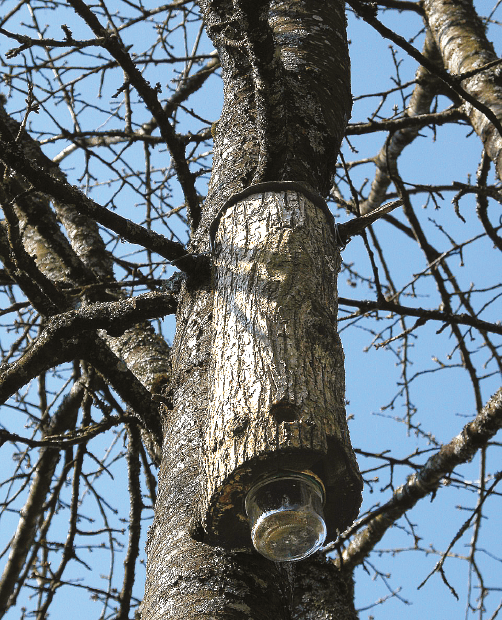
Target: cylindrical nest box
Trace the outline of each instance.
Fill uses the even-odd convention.
[[[214,333],[205,454],[208,480],[208,489],[205,526],[208,542],[235,549],[251,547],[250,529],[244,503],[248,491],[260,479],[286,472],[310,473],[322,483],[324,494],[324,515],[328,538],[332,540],[356,518],[361,500],[362,482],[350,441],[345,410],[344,356],[337,330],[337,275],[342,261],[329,216],[307,192],[285,191],[249,194],[223,211],[214,238],[214,298],[213,315]]]

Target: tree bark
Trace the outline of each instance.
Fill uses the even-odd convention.
[[[171,382],[164,395],[173,404],[164,408],[164,445],[154,523],[149,534],[146,591],[141,614],[145,620],[234,618],[242,620],[356,617],[351,588],[345,578],[333,579],[333,567],[323,561],[310,560],[315,572],[271,563],[250,550],[226,550],[212,542],[203,529],[208,491],[207,458],[214,438],[211,416],[219,407],[218,390],[238,392],[238,384],[259,356],[262,341],[255,329],[249,346],[221,355],[221,342],[228,336],[227,327],[245,319],[259,328],[266,291],[290,286],[295,280],[294,266],[301,267],[306,278],[289,303],[295,306],[302,330],[310,329],[320,356],[325,361],[329,342],[334,353],[329,372],[339,367],[325,398],[337,401],[333,414],[344,421],[342,353],[334,326],[336,317],[336,290],[334,278],[340,260],[326,214],[303,195],[315,195],[317,204],[327,194],[351,105],[348,51],[343,3],[299,0],[268,1],[230,0],[199,0],[208,33],[217,48],[221,63],[225,97],[221,119],[212,127],[215,140],[213,171],[200,225],[190,244],[194,252],[218,250],[223,239],[229,254],[216,257],[211,281],[188,278],[180,295],[176,334],[171,353]],[[266,238],[274,228],[272,221],[294,204],[306,217],[319,235],[316,262],[310,252],[298,251],[285,272],[282,242],[294,227],[277,228],[274,249],[258,244],[258,255],[246,256],[245,225],[262,227]],[[305,392],[309,376],[299,396],[283,371],[267,380],[261,397],[267,406],[293,395],[315,421],[314,408]],[[269,193],[230,202],[231,197],[254,184],[293,181],[305,191],[290,193],[279,187]],[[281,351],[279,334],[294,314],[286,309],[275,312],[276,351]],[[248,290],[231,265],[248,263],[254,279]],[[321,581],[334,587],[318,607],[312,604]],[[268,419],[264,419],[263,434],[250,449],[254,457],[266,441]],[[328,304],[318,303],[320,276],[316,269],[328,276],[322,294],[330,299]],[[313,335],[320,316],[330,329],[324,343],[321,334]],[[239,428],[234,417],[227,432],[238,438],[247,421]],[[231,456],[233,440],[225,433],[221,450]],[[312,354],[308,361],[300,360],[297,370],[320,363]],[[327,438],[321,432],[316,440],[322,453]],[[232,365],[235,359],[236,381],[228,385]],[[336,442],[349,441],[330,428]],[[251,205],[257,206],[256,215],[250,219]],[[249,295],[254,305],[247,307],[245,296]],[[297,570],[301,587],[295,592]],[[227,476],[223,470],[215,477],[220,480]],[[267,357],[274,349],[265,346]],[[304,355],[305,345],[297,351]],[[291,421],[287,415],[280,423]]]
[[[502,124],[502,68],[500,64],[488,65],[499,60],[485,33],[485,27],[476,13],[471,0],[425,0],[424,7],[427,20],[443,59],[444,65],[453,76],[469,75],[461,81],[464,89],[481,103],[490,108]],[[464,105],[472,126],[482,141],[486,152],[494,164],[498,178],[502,181],[502,136],[499,129],[481,112],[466,102]]]
[[[339,570],[335,566],[313,560],[300,563],[295,567],[294,577],[294,600],[291,620],[357,620],[358,615],[353,605],[354,593],[354,584],[351,570]]]
[[[214,540],[234,547],[249,546],[249,528],[243,508],[244,498],[251,485],[259,476],[281,470],[311,470],[320,477],[326,488],[325,520],[331,539],[353,521],[359,508],[361,484],[346,424],[343,350],[337,331],[337,296],[336,281],[341,262],[332,227],[321,209],[298,191],[252,195],[227,209],[221,220],[216,238],[213,316],[214,335],[209,390],[210,395],[205,457],[208,474],[208,500],[211,505],[206,528]]]
[[[236,620],[267,620],[271,618],[287,620],[287,600],[283,592],[287,581],[280,568],[255,554],[233,552],[205,544],[201,513],[206,479],[203,458],[202,420],[206,418],[208,403],[207,379],[211,352],[212,326],[209,318],[212,310],[212,290],[207,286],[195,290],[185,287],[177,317],[178,323],[172,350],[172,363],[173,411],[164,410],[165,436],[154,522],[150,530],[147,544],[148,562],[146,590],[142,606],[142,620],[211,620],[215,617]]]

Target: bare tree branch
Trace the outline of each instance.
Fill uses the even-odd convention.
[[[364,519],[365,529],[356,534],[348,546],[334,562],[339,567],[349,571],[356,565],[361,564],[391,526],[420,500],[438,489],[443,479],[453,472],[457,466],[470,461],[479,449],[483,447],[502,427],[502,387],[492,397],[478,414],[475,419],[466,425],[461,432],[429,459],[422,468],[411,476],[407,482],[396,490],[391,500]],[[358,530],[362,524],[355,524],[350,530]]]
[[[455,313],[449,314],[436,310],[429,310],[422,308],[415,308],[384,300],[379,301],[361,300],[357,300],[340,297],[339,302],[340,304],[359,308],[362,313],[374,311],[385,311],[395,313],[396,315],[413,316],[423,320],[419,324],[424,324],[429,320],[434,320],[449,324],[467,325],[474,328],[485,331],[502,335],[502,325],[485,321],[464,313]]]

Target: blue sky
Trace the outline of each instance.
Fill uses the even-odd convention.
[[[391,449],[394,457],[404,458],[416,450],[424,450],[449,441],[476,412],[466,371],[459,366],[459,357],[448,329],[437,333],[441,325],[429,323],[419,328],[411,338],[413,356],[411,397],[417,410],[414,420],[429,437],[409,431],[400,420],[405,412],[403,398],[394,399],[400,388],[399,341],[378,349],[370,345],[374,337],[368,330],[383,329],[384,322],[345,321],[346,312],[340,311],[340,329],[346,357],[347,408],[353,445],[364,451],[378,452]],[[466,614],[467,562],[451,557],[444,566],[449,580],[461,597],[457,602],[436,573],[420,591],[416,589],[433,568],[438,558],[469,514],[465,509],[475,505],[476,495],[458,489],[454,483],[441,489],[433,501],[423,500],[383,538],[366,567],[356,569],[356,603],[361,619],[390,620],[396,618],[450,620]],[[481,152],[480,140],[465,127],[442,126],[434,141],[430,127],[407,149],[400,162],[400,172],[408,183],[433,183],[466,182],[475,173]],[[396,77],[394,59],[388,43],[361,20],[348,15],[354,97],[392,87]],[[443,252],[452,245],[441,229],[442,225],[456,241],[474,238],[480,232],[472,196],[461,201],[465,224],[454,215],[451,192],[446,192],[438,210],[419,195],[412,202],[428,229],[431,241]],[[423,256],[407,239],[388,224],[380,221],[374,227],[398,287],[408,284],[426,267]],[[491,256],[486,240],[477,240],[466,246],[463,257],[465,266],[459,267],[462,258],[456,254],[451,260],[462,286],[488,287],[501,281],[502,259]],[[502,583],[502,558],[500,497],[486,501],[490,519],[483,524],[479,560],[492,586]],[[115,483],[124,476],[123,462],[114,458],[124,439],[116,436],[114,450],[109,453],[109,473],[99,473],[99,486],[109,502],[121,510],[115,525],[119,530],[127,524],[118,520],[128,512],[121,486]],[[70,604],[74,620],[96,616],[98,607],[79,587],[62,588],[52,618],[65,617]],[[189,102],[204,119],[217,120],[222,101],[221,83],[215,78]],[[365,488],[363,511],[391,497],[387,470],[363,474],[370,482]],[[350,139],[359,152],[354,155],[345,143],[343,150],[346,161],[374,156],[385,140],[384,133]],[[361,239],[354,239],[343,253],[344,264],[370,277],[371,267]],[[380,19],[407,37],[421,31],[420,16],[383,13]],[[352,287],[348,270],[344,268],[339,279],[339,296],[373,300],[375,294],[364,282]],[[405,299],[407,303],[435,309],[439,301],[434,285],[426,278],[417,285],[418,299]],[[362,122],[373,112],[377,98],[356,100],[351,122]],[[396,48],[395,52],[403,82],[413,79],[417,64]],[[373,175],[372,163],[352,169],[351,176],[357,188]],[[457,475],[475,481],[479,479],[479,463],[478,459],[458,470]],[[483,381],[483,401],[487,400],[500,384],[500,377],[495,374]],[[75,180],[80,175],[83,159],[74,157],[64,161],[70,178]],[[0,530],[0,549],[15,522],[15,515],[3,515]],[[70,12],[63,17],[76,36],[90,37]],[[382,116],[391,116],[393,105],[401,105],[400,95],[389,96],[382,109]],[[459,555],[466,555],[472,531],[468,531],[453,549]],[[487,471],[499,470],[500,448],[491,449]],[[2,408],[2,422],[12,430],[20,431],[8,408]],[[89,106],[87,122],[89,127],[101,125],[103,116]],[[394,472],[394,486],[401,485],[412,470],[403,466]],[[501,307],[499,302],[487,308],[481,317],[497,321]],[[93,196],[104,202],[115,188],[104,186],[94,189]],[[87,552],[94,558],[103,556],[103,574],[107,573],[108,556],[103,547]],[[131,202],[125,213],[132,218],[141,218],[142,211],[133,207],[135,196],[125,193]],[[93,443],[97,455],[107,453],[110,437]],[[96,104],[106,109],[115,84],[110,82],[104,96]],[[174,319],[165,319],[162,324],[168,340],[173,337]],[[165,80],[165,69],[151,67],[151,81]],[[184,114],[184,121],[194,131],[204,126]],[[360,459],[361,469],[367,470],[378,463],[373,459]],[[88,575],[79,565],[70,571],[77,580]],[[493,593],[486,602],[492,612],[500,602]],[[477,355],[480,368],[489,357],[482,348]],[[182,200],[178,189],[170,197],[174,207]],[[62,17],[59,12],[52,26],[56,37]],[[185,237],[180,221],[172,227],[181,238]],[[47,153],[56,154],[61,146],[47,144]],[[10,46],[1,38],[0,51],[2,57]],[[19,618],[19,607],[7,615],[8,620]],[[429,454],[416,456],[415,463],[423,463]],[[116,576],[121,573],[119,552],[116,561]],[[420,34],[413,43],[420,49],[423,38]],[[136,249],[124,244],[123,255]],[[341,221],[348,216],[338,211],[334,213]],[[479,0],[476,5],[485,11],[485,3]],[[501,41],[497,30],[491,40]],[[90,508],[89,518],[95,518],[95,509]],[[396,217],[404,222],[402,213],[396,212]],[[9,457],[4,445],[4,463]],[[374,602],[390,597],[382,605]],[[414,543],[423,550],[412,550]],[[202,193],[205,181],[199,180]],[[450,104],[442,99],[439,106]],[[10,336],[2,334],[3,343]]]

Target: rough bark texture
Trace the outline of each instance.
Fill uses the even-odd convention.
[[[445,67],[454,75],[464,74],[480,68],[498,59],[492,45],[485,36],[485,28],[475,11],[471,0],[425,0],[424,5],[427,20],[442,56]],[[499,64],[486,70],[480,71],[462,81],[463,88],[495,113],[499,121],[502,121],[502,74],[501,65]],[[498,178],[502,181],[502,136],[485,115],[466,103],[465,108],[474,129],[480,138],[489,157],[494,162]]]
[[[97,223],[91,219],[79,213],[71,206],[59,203],[54,204],[57,215],[64,226],[68,234],[72,247],[83,263],[90,268],[95,275],[100,279],[104,280],[113,278],[113,262],[100,235]]]
[[[212,326],[209,319],[212,309],[212,291],[207,287],[194,291],[185,288],[182,304],[178,312],[178,325],[173,347],[173,363],[174,411],[165,411],[165,440],[154,523],[149,533],[147,582],[142,614],[143,620],[211,620],[215,618],[250,620],[287,619],[287,599],[283,591],[287,579],[276,565],[252,553],[235,553],[205,544],[201,524],[205,479],[202,455],[203,442],[201,421],[206,417],[208,404],[207,379],[211,352]]]
[[[54,201],[54,208],[68,235],[69,242],[60,229],[46,195],[34,192],[23,198],[23,192],[28,185],[16,177],[0,188],[0,198],[4,207],[12,200],[19,223],[19,232],[24,249],[33,260],[40,273],[40,277],[45,276],[48,282],[56,282],[62,284],[85,285],[113,279],[113,262],[100,235],[96,222],[80,213],[70,205]],[[166,382],[169,368],[169,348],[164,339],[155,334],[148,323],[142,322],[123,333],[119,328],[117,336],[102,331],[101,335],[118,359],[122,361],[144,386],[149,390]],[[19,122],[11,119],[0,102],[0,118],[5,131],[13,136],[20,135],[24,151],[32,161],[50,170],[59,179],[65,178],[58,167],[43,154],[39,144],[20,128]],[[85,294],[84,301],[119,299],[122,294],[101,289],[96,293]],[[59,291],[61,302],[59,311],[71,308],[71,301]],[[152,439],[148,441],[153,456],[161,446],[155,447],[156,440]],[[50,367],[52,361],[48,358],[46,367]],[[88,339],[91,343],[95,337],[89,335]],[[45,367],[43,362],[39,372]]]
[[[336,279],[341,259],[325,214],[301,194],[290,192],[279,194],[272,192],[249,197],[228,209],[220,222],[216,242],[213,318],[214,332],[206,455],[211,513],[207,528],[217,541],[233,546],[250,545],[249,528],[242,507],[246,492],[259,475],[281,469],[311,469],[323,479],[328,494],[325,512],[329,535],[333,537],[353,521],[359,509],[361,484],[348,433],[344,401],[345,390],[343,352],[337,329],[337,298]]]
[[[278,214],[286,211],[286,204],[309,204],[301,197],[280,190],[262,200],[244,200],[222,210],[229,198],[256,182],[297,181],[315,194],[327,195],[351,105],[348,51],[345,30],[344,4],[340,1],[199,0],[204,21],[220,57],[225,97],[221,118],[213,127],[215,142],[212,178],[200,225],[191,242],[192,251],[210,250],[210,231],[216,235],[217,248],[223,238],[230,256],[218,256],[212,281],[188,279],[179,299],[176,337],[171,354],[172,374],[166,397],[173,403],[164,413],[164,447],[155,520],[149,535],[147,582],[142,614],[145,620],[234,618],[244,620],[307,618],[330,618],[336,598],[345,618],[355,617],[351,594],[347,596],[346,584],[335,583],[332,597],[322,597],[327,603],[305,616],[306,600],[314,595],[315,578],[294,599],[295,567],[284,568],[260,557],[253,551],[227,551],[211,542],[203,529],[208,489],[205,455],[215,441],[208,411],[221,408],[213,388],[222,389],[226,371],[242,372],[228,367],[238,353],[220,355],[221,338],[228,326],[225,321],[245,325],[248,301],[239,297],[249,293],[256,312],[268,309],[259,296],[293,283],[292,266],[315,269],[309,253],[297,252],[286,259],[280,258],[281,234],[278,229],[272,246],[262,247]],[[314,309],[309,329],[330,324],[324,342],[318,332],[314,339],[323,360],[328,342],[337,350],[330,370],[343,362],[334,325],[336,314],[334,279],[339,260],[325,216],[318,207],[303,207],[327,244],[317,259],[328,276],[327,286],[333,296],[328,304],[318,304],[317,273],[312,273],[302,285],[308,298],[294,305],[296,314],[308,323],[306,308]],[[264,413],[275,399],[295,397],[294,407],[308,405],[308,413],[292,408],[307,419],[316,419],[310,401],[281,368],[274,380],[265,378],[262,366]],[[234,289],[229,298],[222,294],[229,264],[240,268],[249,259],[260,260],[241,273],[232,272],[232,286],[242,286],[241,276],[250,276],[258,291]],[[247,453],[238,423],[227,420],[230,435],[218,449],[230,456],[233,438],[242,443],[240,454],[255,457],[262,449],[256,441]],[[252,248],[243,240],[251,203],[259,209],[248,233],[256,235],[255,224],[266,234],[262,242],[255,238],[261,256],[244,256]],[[343,375],[338,371],[326,397],[332,402],[343,398]],[[279,333],[289,315],[274,311],[274,349],[280,352]],[[331,418],[328,430],[315,436],[321,452],[325,449],[327,435],[342,443],[344,439],[333,430]],[[254,352],[241,350],[240,358],[248,366],[251,357],[258,354],[263,338]],[[267,427],[284,430],[292,410],[287,408],[288,416]],[[332,575],[332,567],[320,562],[319,575]],[[261,443],[266,443],[267,416],[263,416]],[[331,409],[331,415],[343,416],[343,402]],[[255,333],[267,315],[257,313]],[[290,234],[286,225],[281,240],[285,241]],[[217,480],[224,480],[226,472],[220,469]]]
[[[358,615],[353,606],[354,590],[353,578],[350,571],[339,570],[333,566],[320,561],[312,560],[297,564],[293,573],[294,585],[294,602],[291,620],[357,620]]]
[[[253,183],[270,180],[298,181],[322,195],[327,195],[338,152],[351,111],[350,69],[343,2],[308,1],[304,0],[218,2],[199,0],[207,30],[221,59],[224,93],[224,102],[221,117],[214,127],[214,152],[213,169],[199,234],[194,240],[194,246],[204,242],[205,231],[228,198]]]

